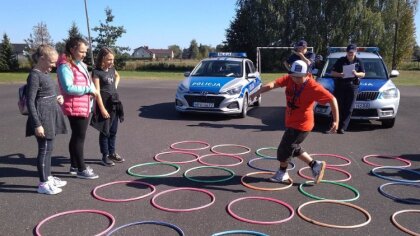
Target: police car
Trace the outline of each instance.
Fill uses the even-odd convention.
[[[365,77],[361,79],[357,99],[355,103],[351,119],[366,120],[379,120],[384,128],[390,128],[394,126],[398,110],[400,98],[400,92],[390,78],[399,76],[398,70],[393,70],[389,74],[377,47],[359,47],[356,55],[363,63],[365,70]],[[330,73],[333,66],[337,59],[346,55],[346,47],[331,47],[326,61],[320,76],[316,80],[332,93],[334,90],[334,82]],[[315,115],[322,116],[329,116],[331,111],[330,106],[317,104],[315,107]]]
[[[176,94],[175,103],[175,107],[178,112],[199,112],[210,113],[233,114],[238,115],[241,117],[246,117],[249,106],[259,106],[261,101],[261,96],[256,97],[252,102],[250,99],[250,95],[258,91],[262,83],[259,72],[256,70],[252,61],[246,58],[246,53],[218,52],[209,54],[209,58],[204,59],[194,68],[192,72],[187,72],[184,74],[185,78],[179,85]]]

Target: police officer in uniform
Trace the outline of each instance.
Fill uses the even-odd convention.
[[[362,63],[360,59],[356,57],[357,47],[355,44],[349,44],[346,49],[347,55],[338,59],[332,68],[331,74],[335,79],[335,85],[334,96],[336,97],[338,104],[340,121],[338,125],[337,133],[343,134],[349,125],[350,119],[353,109],[354,104],[356,100],[359,86],[361,77],[362,79],[365,75],[365,71]],[[351,71],[350,75],[343,73],[343,66],[352,66],[354,63],[354,70]]]
[[[288,61],[284,61],[284,64],[288,71],[290,71],[291,67],[291,66],[295,61],[300,60],[304,61],[308,66],[309,70],[308,71],[310,72],[314,65],[315,61],[315,54],[307,49],[307,42],[304,40],[299,40],[294,46],[293,54],[286,60]]]

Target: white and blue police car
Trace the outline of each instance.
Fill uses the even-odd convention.
[[[379,54],[379,48],[375,47],[359,47],[356,55],[362,62],[365,69],[365,77],[361,79],[358,93],[351,118],[355,120],[379,120],[384,128],[391,128],[394,126],[398,110],[400,98],[400,94],[399,90],[390,78],[399,76],[398,70],[392,70],[389,74],[385,64],[382,58]],[[322,71],[317,80],[320,83],[333,94],[334,88],[334,79],[331,75],[331,70],[336,61],[341,57],[346,56],[346,47],[331,47],[328,49],[329,53]],[[317,116],[329,116],[331,111],[330,106],[317,104],[314,109]]]
[[[209,58],[204,59],[194,68],[192,72],[187,72],[184,74],[185,78],[179,85],[176,93],[175,102],[175,107],[178,112],[193,112],[214,113],[238,115],[241,117],[246,117],[249,106],[259,106],[261,101],[261,96],[257,97],[251,102],[250,95],[258,91],[262,83],[259,72],[256,70],[252,61],[246,58],[246,53],[222,52],[209,53]]]

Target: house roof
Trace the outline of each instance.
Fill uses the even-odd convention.
[[[140,49],[142,49],[151,54],[171,54],[172,52],[172,50],[170,49],[151,49],[146,46],[141,46],[143,47],[139,47],[133,50],[136,51]]]
[[[25,49],[27,45],[25,44],[17,44],[13,43],[11,44],[13,49],[13,54],[23,54],[23,52]],[[0,42],[0,46],[2,45]]]

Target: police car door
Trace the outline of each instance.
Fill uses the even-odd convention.
[[[261,84],[261,79],[259,78],[259,74],[256,70],[252,62],[250,61],[246,61],[245,72],[246,79],[249,81],[248,86],[247,84],[248,90],[250,95],[256,92]]]

